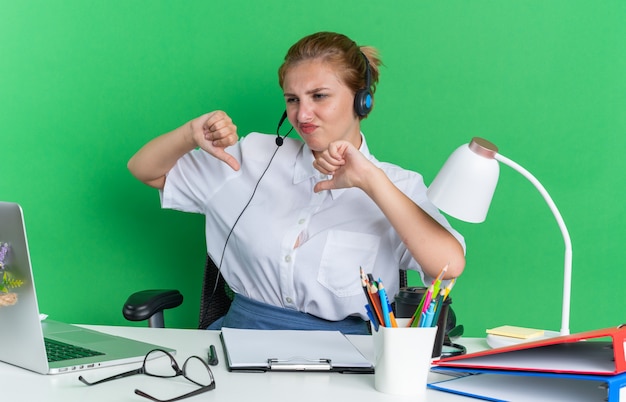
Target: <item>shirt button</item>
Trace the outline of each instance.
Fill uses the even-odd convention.
[[[304,224],[305,223],[305,219],[301,219],[297,222],[300,224]]]
[[[291,262],[291,257],[292,256],[289,255],[285,256],[284,260],[286,261],[284,262]]]
[[[293,302],[292,298],[291,297],[287,297],[286,300],[287,303],[292,304]]]

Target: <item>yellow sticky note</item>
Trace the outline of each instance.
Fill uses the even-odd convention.
[[[544,330],[529,328],[506,325],[486,330],[486,333],[495,335],[515,338],[524,339],[528,339],[538,337],[544,335]]]

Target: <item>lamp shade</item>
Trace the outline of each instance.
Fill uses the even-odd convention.
[[[497,147],[489,142],[480,138],[474,138],[470,144],[465,144],[456,149],[447,160],[427,190],[428,197],[435,206],[449,215],[466,222],[479,223],[485,220],[497,183],[499,175],[499,163],[494,157],[497,152]]]

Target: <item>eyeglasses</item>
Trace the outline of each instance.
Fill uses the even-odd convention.
[[[156,398],[138,389],[133,392],[138,395],[156,402],[174,402],[215,389],[215,382],[212,371],[205,361],[201,358],[197,356],[192,356],[186,359],[181,369],[173,356],[165,350],[155,349],[146,354],[141,368],[122,373],[93,382],[87,381],[83,376],[79,376],[79,380],[83,383],[90,386],[139,374],[143,374],[154,377],[165,378],[173,378],[181,375],[191,382],[201,387],[201,388],[181,396],[165,400]]]

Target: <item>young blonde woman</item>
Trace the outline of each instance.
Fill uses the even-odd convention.
[[[301,138],[253,133],[240,138],[230,117],[224,111],[212,111],[150,141],[131,158],[127,167],[139,180],[160,190],[162,207],[206,215],[207,251],[236,295],[229,312],[209,327],[215,329],[222,327],[269,329],[324,329],[356,334],[368,333],[365,296],[361,287],[359,267],[382,280],[390,296],[398,292],[398,269],[416,270],[427,284],[447,265],[446,278],[456,277],[462,273],[465,264],[463,239],[428,200],[422,176],[389,163],[379,162],[369,151],[360,123],[371,110],[381,62],[374,47],[359,46],[345,35],[329,32],[319,32],[303,38],[290,48],[279,70],[279,83],[283,91],[286,106],[285,117]]]

